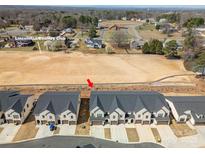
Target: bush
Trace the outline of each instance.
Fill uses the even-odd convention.
[[[149,43],[147,42],[143,45],[142,50],[143,53],[146,54],[157,54],[161,55],[164,54],[163,51],[163,46],[162,42],[156,39],[152,39],[154,40],[149,41]]]
[[[39,49],[37,47],[33,47],[32,50],[35,51]]]

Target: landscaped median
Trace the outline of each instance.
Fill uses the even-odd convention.
[[[137,132],[136,128],[126,128],[126,131],[129,143],[130,142],[139,142],[139,136]]]

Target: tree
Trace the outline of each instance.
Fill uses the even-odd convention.
[[[70,16],[64,16],[62,19],[62,24],[63,28],[68,28],[68,27],[72,28],[76,28],[77,24],[77,21],[74,17]]]
[[[97,32],[95,26],[91,26],[90,30],[89,31],[89,37],[92,38],[96,37]]]
[[[96,17],[95,16],[92,20],[93,25],[97,27],[98,25],[98,18]]]
[[[187,20],[183,25],[183,27],[192,28],[193,27],[197,27],[201,25],[204,25],[204,19],[202,18],[191,18]]]
[[[35,22],[33,25],[33,29],[36,31],[41,31],[39,30],[43,27],[42,26],[39,22]]]
[[[177,48],[178,46],[176,40],[172,40],[168,42],[165,44],[165,46],[164,51],[166,56],[169,57],[176,57],[178,53],[177,52]]]
[[[122,47],[127,45],[128,43],[128,34],[123,31],[119,30],[117,31],[115,31],[112,36],[111,38],[113,42],[113,43],[117,44],[118,47]]]
[[[148,42],[147,42],[143,45],[142,50],[142,52],[145,54],[149,54],[150,52],[150,48]]]

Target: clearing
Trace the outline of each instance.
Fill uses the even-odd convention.
[[[104,128],[104,134],[106,139],[111,139],[111,132],[110,128]]]
[[[13,140],[14,141],[18,141],[30,139],[35,137],[38,131],[38,128],[36,128],[35,119],[34,121],[34,116],[30,115],[29,117],[24,124],[21,125],[23,126],[21,126]]]
[[[167,76],[179,74],[183,74],[190,73],[184,69],[183,61],[179,60],[167,60],[165,57],[157,55],[142,55],[144,54],[128,55],[125,54],[121,55],[91,54],[84,54],[79,52],[75,52],[70,54],[66,54],[62,52],[55,53],[51,52],[44,52],[41,54],[38,52],[18,52],[14,51],[12,52],[8,52],[0,51],[0,85],[34,84],[79,84],[86,83],[86,79],[90,78],[94,83],[103,83],[144,82],[148,82],[160,79]],[[190,77],[186,76],[182,76],[166,79],[166,81],[181,82],[191,82]]]
[[[174,133],[177,137],[182,137],[196,135],[197,133],[198,132],[194,129],[192,129],[186,124],[182,123],[178,123],[174,120],[172,120],[172,124],[171,122],[170,127]]]
[[[126,131],[129,143],[130,142],[139,142],[139,136],[137,132],[136,128],[126,128]]]

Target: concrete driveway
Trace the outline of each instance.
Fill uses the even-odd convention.
[[[153,127],[157,128],[162,140],[161,144],[167,146],[165,147],[170,147],[170,145],[177,142],[177,138],[174,134],[170,127],[171,126],[165,125],[153,125]]]
[[[119,125],[112,125],[110,126],[111,132],[111,138],[113,141],[117,141],[121,143],[128,143],[128,141],[127,134],[125,129],[125,125],[121,124]]]
[[[136,128],[140,139],[140,142],[154,142],[155,144],[156,140],[154,138],[153,133],[152,133],[150,125],[146,125],[136,124]]]
[[[0,134],[0,143],[6,143],[11,142],[17,133],[20,127],[20,125],[17,126],[13,124],[4,124],[0,126],[4,128],[2,132]]]
[[[76,125],[69,125],[63,124],[65,125],[58,125],[58,126],[60,129],[59,135],[75,135]]]
[[[93,137],[104,139],[105,138],[104,131],[104,126],[91,126],[90,129],[92,138]]]
[[[48,137],[53,135],[54,131],[50,131],[49,128],[49,126],[45,125],[40,125],[36,127],[40,128],[39,129],[37,133],[35,138],[39,138]]]

